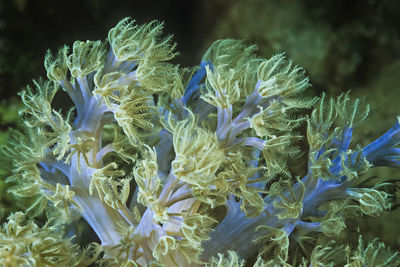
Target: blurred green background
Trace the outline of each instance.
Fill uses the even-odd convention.
[[[64,44],[72,45],[75,40],[93,40],[106,38],[108,30],[123,18],[129,16],[142,23],[157,19],[165,22],[165,34],[174,34],[174,39],[178,44],[177,49],[180,53],[174,62],[187,66],[198,64],[202,54],[214,40],[228,37],[242,39],[258,45],[261,56],[268,57],[279,52],[285,52],[296,63],[305,68],[313,85],[309,95],[319,95],[323,90],[334,96],[351,89],[353,96],[365,96],[376,113],[364,126],[357,130],[355,139],[364,146],[390,127],[400,113],[400,1],[390,0],[319,1],[315,0],[290,1],[286,0],[205,0],[201,1],[179,0],[162,1],[94,0],[0,0],[0,93],[1,97],[0,118],[0,143],[5,144],[10,127],[18,127],[17,111],[20,106],[16,93],[32,80],[44,76],[43,57],[47,49],[57,50]],[[376,236],[396,248],[400,248],[400,230],[397,222],[400,218],[399,210],[395,210],[379,218],[364,218],[360,226],[362,234],[369,239]],[[6,194],[4,182],[0,180],[0,210],[5,214],[18,208],[18,202]],[[383,179],[400,179],[399,172],[378,168],[373,174]],[[7,176],[8,161],[3,157],[0,169],[0,176]]]

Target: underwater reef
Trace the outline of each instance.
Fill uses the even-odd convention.
[[[352,98],[348,92],[335,97],[326,96],[312,97],[307,93],[310,84],[304,70],[281,53],[266,59],[257,55],[257,47],[240,40],[224,39],[215,41],[204,54],[198,66],[183,67],[170,62],[177,54],[172,36],[163,36],[163,24],[156,21],[141,25],[126,17],[110,30],[106,40],[92,41],[77,41],[70,47],[64,46],[56,52],[48,51],[44,63],[48,79],[39,79],[19,93],[24,106],[21,110],[22,130],[14,130],[7,145],[2,148],[3,155],[12,160],[12,174],[5,180],[13,184],[9,192],[20,199],[30,198],[25,210],[11,213],[0,230],[0,263],[4,266],[88,266],[92,264],[107,266],[340,266],[399,266],[400,255],[376,239],[365,242],[361,233],[356,233],[358,245],[347,244],[339,238],[345,229],[367,217],[380,216],[397,206],[395,195],[399,187],[399,180],[393,179],[367,186],[365,176],[377,166],[400,168],[400,117],[389,118],[393,126],[365,146],[351,142],[359,126],[369,118],[371,108],[363,98]],[[95,238],[82,238],[82,217]],[[55,103],[57,98],[71,106],[66,108]],[[298,172],[298,164],[306,169]]]

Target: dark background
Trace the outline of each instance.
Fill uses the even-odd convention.
[[[29,1],[25,0],[2,0],[0,7],[0,89],[2,98],[12,96],[21,87],[30,82],[34,78],[45,75],[43,64],[43,58],[47,49],[56,50],[64,44],[71,46],[75,40],[90,40],[105,39],[109,29],[116,25],[124,17],[132,17],[140,24],[156,20],[165,21],[165,34],[174,34],[174,39],[178,44],[177,50],[182,54],[177,58],[178,62],[189,65],[198,63],[201,56],[197,51],[205,35],[215,22],[215,16],[207,17],[199,1],[136,1],[78,0],[64,1],[40,0]]]
[[[165,34],[174,34],[174,39],[178,44],[177,49],[180,53],[175,62],[185,65],[197,64],[209,44],[216,39],[230,37],[242,39],[259,45],[261,55],[266,58],[277,52],[287,52],[290,57],[308,71],[316,91],[327,90],[332,92],[365,87],[380,75],[381,69],[400,59],[400,3],[395,0],[367,0],[341,1],[329,0],[325,1],[309,0],[294,1],[288,0],[202,0],[139,1],[131,0],[69,0],[0,0],[0,93],[2,98],[8,98],[34,78],[46,75],[43,66],[43,57],[47,49],[56,50],[64,44],[71,46],[75,40],[93,40],[106,38],[108,30],[124,17],[132,17],[140,24],[156,19],[165,22]],[[400,89],[392,88],[398,94]]]

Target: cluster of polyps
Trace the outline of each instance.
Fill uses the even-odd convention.
[[[256,46],[246,46],[243,42],[229,39],[215,42],[205,54],[200,66],[190,69],[167,63],[176,54],[170,37],[160,38],[162,25],[156,22],[137,27],[130,19],[125,19],[109,32],[107,41],[74,42],[71,54],[65,45],[55,57],[49,52],[44,59],[49,81],[37,81],[33,89],[29,87],[20,94],[26,107],[23,112],[27,134],[15,134],[13,144],[5,149],[14,158],[15,170],[9,180],[18,182],[10,191],[16,195],[35,198],[33,205],[24,213],[11,216],[2,235],[0,250],[7,262],[83,265],[96,261],[103,250],[102,263],[120,266],[188,266],[208,263],[217,266],[238,266],[244,264],[243,259],[258,255],[255,266],[289,266],[289,238],[294,229],[302,229],[303,233],[320,232],[328,236],[338,235],[345,226],[345,218],[350,208],[368,215],[377,215],[390,207],[387,192],[381,191],[387,184],[369,188],[353,188],[358,176],[373,166],[400,166],[400,126],[398,121],[389,131],[366,147],[349,148],[354,129],[368,116],[369,106],[360,100],[350,101],[347,94],[331,100],[303,97],[302,93],[309,85],[303,70],[279,54],[267,60],[255,57]],[[73,227],[81,215],[100,239],[100,244],[94,244],[80,254],[60,230],[56,236],[54,229],[64,229],[66,224]],[[288,159],[296,157],[300,151],[295,142],[303,137],[296,130],[303,122],[307,123],[307,139],[310,147],[307,176],[294,179],[287,166]],[[374,247],[374,242],[364,250],[362,246],[346,259],[348,264],[359,262],[390,263],[399,262],[396,253],[382,260],[367,253]],[[66,116],[52,107],[52,100],[60,87],[74,103]],[[329,264],[335,260],[327,249],[317,246],[309,257],[312,264]],[[48,237],[33,233],[39,228],[31,220],[45,211],[50,223],[41,229],[49,233]],[[2,241],[19,237],[12,229],[20,227],[26,240],[38,242],[20,246]],[[304,110],[314,106],[311,116],[306,116]],[[346,200],[357,200],[359,205],[349,205]],[[46,245],[39,246],[41,238],[47,240]]]

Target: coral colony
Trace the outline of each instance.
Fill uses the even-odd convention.
[[[10,190],[16,197],[28,197],[32,200],[26,210],[11,214],[0,231],[0,261],[3,266],[86,266],[92,264],[107,266],[250,266],[391,266],[399,266],[400,256],[377,240],[364,244],[361,236],[357,247],[332,241],[346,228],[346,222],[364,216],[377,216],[390,209],[392,200],[387,188],[396,188],[396,184],[382,183],[370,188],[358,188],[360,176],[376,166],[400,167],[400,117],[391,129],[365,147],[351,144],[353,132],[368,116],[370,107],[361,99],[351,100],[348,93],[332,99],[325,96],[310,98],[302,94],[310,86],[302,68],[295,65],[282,54],[265,59],[255,56],[256,47],[237,40],[227,39],[214,42],[204,55],[198,67],[184,68],[167,62],[177,55],[170,37],[161,37],[163,25],[157,22],[138,26],[131,19],[123,19],[111,30],[106,41],[76,41],[71,48],[64,46],[57,53],[47,52],[45,59],[48,80],[37,80],[20,93],[25,108],[21,111],[25,129],[23,133],[15,131],[9,145],[2,150],[14,160],[13,174],[6,179],[15,184]],[[98,242],[87,244],[78,241],[80,233],[76,226],[79,218],[84,219],[98,238]],[[288,162],[296,162],[303,150],[303,158],[308,157],[308,168],[304,177],[296,176]],[[316,244],[308,253],[296,254],[294,247],[302,246],[304,239],[325,236],[325,243]],[[56,110],[52,102],[58,91],[73,102],[73,108]],[[301,140],[308,141],[308,152],[299,146]]]

